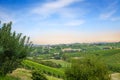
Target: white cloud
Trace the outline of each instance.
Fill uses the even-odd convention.
[[[42,24],[45,23],[43,22],[48,23],[44,25],[47,25],[48,27],[48,25],[53,27],[54,26],[66,26],[64,27],[69,26],[80,26],[80,25],[85,23],[85,20],[82,20],[81,18],[85,13],[85,9],[84,11],[80,8],[76,7],[78,8],[74,7],[71,7],[71,4],[73,4],[77,2],[81,2],[84,0],[51,0],[47,2],[42,4],[42,5],[37,6],[33,7],[32,11],[31,9],[32,15],[37,16],[37,18],[41,18],[41,21],[44,23],[40,23]],[[49,17],[51,17],[52,17],[52,19],[50,18],[50,22],[49,20]],[[54,19],[55,17],[55,19],[56,20],[51,20]],[[43,20],[46,19],[45,21]]]
[[[80,2],[84,0],[56,0],[54,1],[45,3],[42,5],[38,6],[34,8],[33,7],[32,13],[38,14],[42,16],[47,17],[51,15],[51,14],[58,13],[62,10],[60,9],[63,9],[67,7],[76,2]],[[60,11],[59,12],[59,10],[60,10]]]
[[[111,18],[113,15],[114,14],[116,13],[116,10],[112,10],[112,11],[105,13],[101,14],[100,17],[100,18],[105,20]]]
[[[118,9],[116,5],[118,4],[118,1],[113,1],[115,2],[111,2],[104,10],[103,8],[103,11],[100,15],[100,19],[107,20],[112,20],[113,17],[114,19],[114,16],[117,12]]]

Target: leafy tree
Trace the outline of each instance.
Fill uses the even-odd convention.
[[[44,76],[46,75],[44,75],[39,71],[35,70],[37,71],[32,71],[32,79],[35,80],[46,80],[48,79]]]
[[[15,69],[17,68],[20,63],[27,55],[30,51],[32,46],[32,44],[33,43],[29,42],[29,37],[27,38],[26,36],[22,36],[22,33],[17,34],[14,30],[14,32],[11,31],[11,28],[12,22],[8,23],[4,23],[3,25],[0,25],[0,75],[6,75],[6,74],[11,72]]]
[[[65,72],[65,76],[66,76],[65,80],[110,80],[110,78],[107,67],[99,60],[98,60],[94,58],[93,59],[91,58],[84,58],[86,59],[81,59],[77,60],[79,59],[73,61],[71,67],[67,68]]]
[[[69,61],[70,57],[70,55],[66,53],[63,53],[62,55],[62,59],[66,61]]]

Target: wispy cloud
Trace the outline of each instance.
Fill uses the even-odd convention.
[[[55,1],[44,3],[41,5],[34,8],[33,7],[32,13],[41,15],[45,17],[47,17],[53,14],[58,13],[56,14],[60,13],[58,14],[62,13],[60,12],[62,8],[64,10],[64,8],[66,8],[72,4],[76,2],[80,2],[84,0],[55,0]],[[65,11],[63,11],[63,12],[64,12]]]
[[[83,16],[85,11],[85,10],[83,11],[82,9],[74,7],[71,7],[71,5],[77,2],[81,2],[85,0],[52,0],[54,1],[50,1],[43,3],[41,4],[43,5],[35,6],[31,9],[32,16],[33,15],[38,17],[36,18],[41,18],[41,20],[48,23],[46,24],[49,24],[49,26],[63,26],[61,27],[70,26],[80,26],[80,25],[85,23],[85,20],[81,19],[81,16]],[[48,20],[50,19],[50,21],[47,21],[49,22],[45,21]],[[47,20],[44,21],[45,18]],[[52,18],[51,20],[51,18],[49,17],[53,17]],[[56,20],[52,20],[52,19],[55,19]],[[41,24],[43,24],[42,22]]]
[[[120,3],[116,2],[120,0],[100,0],[102,1],[96,0],[95,2],[90,0],[42,0],[44,1],[37,0],[35,3],[31,3],[28,5],[26,5],[26,3],[23,5],[24,2],[19,2],[22,7],[18,8],[18,10],[15,10],[11,8],[16,6],[12,4],[14,3],[9,3],[9,0],[7,7],[6,5],[4,6],[0,5],[2,7],[6,9],[1,9],[0,7],[0,20],[4,21],[5,22],[12,21],[14,22],[13,26],[13,30],[14,30],[17,32],[19,32],[31,37],[34,43],[43,44],[47,44],[64,43],[81,42],[106,41],[119,41],[120,39],[120,33],[116,33],[117,31],[119,32],[120,28],[119,26],[120,24],[118,20],[120,20],[120,11],[119,6],[120,8]],[[99,15],[99,19],[105,20],[102,25],[101,23],[101,20],[97,20],[98,18],[96,20],[96,15]],[[98,7],[99,9],[96,11],[92,11],[97,9],[95,8]],[[12,7],[8,9],[8,5]],[[16,5],[17,8],[20,5]],[[112,31],[115,31],[115,33],[112,33]],[[105,1],[107,3],[102,3]],[[103,6],[98,6],[100,5],[105,5]],[[97,13],[100,11],[101,11],[101,13]],[[108,30],[108,33],[104,33],[107,32]],[[35,1],[33,0],[32,0],[33,2]],[[7,0],[5,3],[6,4]],[[115,22],[110,22],[113,21]]]
[[[116,12],[116,10],[114,10],[104,13],[103,12],[100,16],[100,18],[105,20],[111,18]]]
[[[116,5],[118,4],[118,1],[113,1],[115,2],[110,2],[110,4],[104,9],[103,10],[103,11],[100,15],[100,19],[107,20],[112,20],[113,19],[115,14],[117,13],[118,9]],[[117,20],[117,19],[116,18],[116,20]]]

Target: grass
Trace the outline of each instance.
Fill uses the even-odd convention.
[[[51,61],[57,64],[59,64],[63,67],[66,67],[70,65],[70,63],[65,61],[61,60],[50,59],[48,60],[44,60],[47,61]]]
[[[14,73],[8,74],[10,75],[5,78],[4,79],[0,77],[0,80],[32,80],[31,78],[32,74],[31,76],[31,71],[23,68],[17,68],[17,69],[12,72]],[[46,76],[48,80],[63,80],[63,79],[52,76],[46,75],[45,73],[45,77]],[[16,77],[17,77],[17,78],[16,79]],[[8,79],[8,78],[9,78],[10,79]],[[18,78],[20,79],[17,79]]]
[[[56,77],[64,77],[64,71],[60,70],[56,68],[49,67],[35,62],[28,60],[24,60],[22,63],[23,65],[32,69],[40,70],[44,73],[55,76]]]
[[[20,78],[20,80],[32,80],[31,77],[32,77],[31,72],[30,70],[27,70],[23,68],[18,68],[12,72],[13,73],[9,75]]]
[[[60,78],[58,78],[51,76],[46,75],[47,79],[50,80],[64,80]]]
[[[23,68],[19,68],[15,70],[14,69],[13,73],[8,75],[4,77],[0,77],[0,80],[33,80],[31,78],[32,74],[31,76],[31,71]],[[115,73],[111,74],[112,79],[110,80],[120,80],[120,73]],[[52,76],[46,75],[45,73],[45,77],[46,76],[48,80],[63,80],[63,79]]]
[[[6,76],[2,77],[4,76],[0,76],[0,80],[19,80],[21,79],[8,75]]]

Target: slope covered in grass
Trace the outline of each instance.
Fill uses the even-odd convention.
[[[3,76],[5,77],[1,76],[0,75],[0,80],[19,80],[21,79],[11,76]]]
[[[56,68],[49,67],[35,62],[29,60],[25,60],[21,63],[26,67],[30,67],[28,68],[39,70],[46,74],[55,76],[56,77],[64,77],[64,72],[63,71]]]
[[[10,75],[12,77],[6,77],[5,79],[1,78],[3,79],[0,78],[0,80],[33,80],[30,78],[32,77],[31,70],[29,70],[22,68],[17,68],[17,69],[13,71]],[[64,79],[58,78],[53,76],[45,75],[46,76],[48,80],[62,80]],[[20,79],[14,79],[14,78],[18,77]],[[10,79],[8,79],[8,78],[9,78]]]
[[[106,63],[111,71],[116,72],[120,72],[120,49],[111,49],[109,50],[104,50],[96,51],[91,53],[87,52],[86,55],[88,56],[92,55],[96,55],[97,58],[98,56],[98,60],[100,58],[101,59]]]

